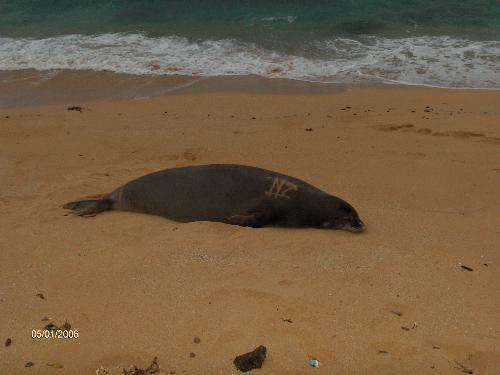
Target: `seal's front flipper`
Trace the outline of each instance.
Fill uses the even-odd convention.
[[[262,210],[258,209],[258,210],[253,209],[243,214],[238,214],[230,216],[227,220],[227,223],[242,226],[258,228],[268,225],[272,218],[269,211]]]
[[[231,224],[242,226],[253,227],[257,227],[262,225],[257,225],[258,220],[255,214],[250,214],[248,215],[234,215],[228,218],[227,222]]]
[[[64,205],[63,208],[71,210],[70,214],[81,216],[85,216],[89,217],[94,216],[98,213],[111,209],[113,201],[110,199],[100,199],[96,200],[84,200],[80,201],[70,202]]]

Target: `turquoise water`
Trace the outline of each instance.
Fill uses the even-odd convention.
[[[170,74],[203,75],[249,74],[328,82],[392,82],[457,87],[500,87],[500,26],[500,0],[378,0],[214,1],[161,1],[157,0],[57,1],[0,0],[0,69],[102,69],[135,74]]]

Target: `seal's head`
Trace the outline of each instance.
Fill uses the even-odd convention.
[[[361,220],[357,212],[351,205],[344,201],[337,202],[334,210],[331,211],[335,214],[328,215],[326,220],[322,222],[321,227],[326,228],[337,229],[341,229],[356,233],[363,232],[366,228],[365,224]]]

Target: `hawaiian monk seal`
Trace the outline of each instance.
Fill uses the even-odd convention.
[[[80,216],[92,216],[103,211],[114,209],[153,214],[184,222],[197,221],[213,221],[252,227],[264,227],[268,226],[343,229],[354,232],[362,232],[365,226],[352,206],[343,200],[327,193],[301,180],[276,172],[249,166],[225,164],[213,164],[169,169],[149,174],[127,183],[100,199],[71,202],[64,205],[72,214]]]

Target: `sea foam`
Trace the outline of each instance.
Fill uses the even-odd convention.
[[[109,33],[98,35],[69,35],[40,39],[26,39],[0,38],[0,70],[38,69],[43,70],[69,69],[76,70],[105,70],[121,73],[136,74],[206,76],[233,75],[246,75],[250,74],[274,78],[285,78],[317,82],[358,83],[375,82],[462,88],[500,88],[500,41],[472,41],[444,36],[426,36],[394,39],[368,36],[356,40],[343,38],[326,39],[312,44],[316,52],[313,57],[294,55],[262,48],[255,44],[231,39],[195,41],[175,36],[153,38],[139,33],[129,34]]]

